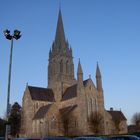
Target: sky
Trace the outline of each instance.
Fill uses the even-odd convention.
[[[135,112],[140,112],[140,44],[140,0],[21,0],[23,1],[15,0],[0,0],[0,117],[4,117],[6,110],[8,74],[10,47],[11,42],[4,37],[3,30],[8,29],[12,32],[16,29],[21,30],[22,37],[18,40],[14,40],[14,45],[12,67],[10,102],[12,105],[15,101],[22,105],[22,97],[27,83],[32,86],[47,87],[47,77],[48,55],[49,51],[55,36],[59,7],[61,7],[63,21],[66,39],[68,39],[73,50],[73,54],[75,67],[75,78],[77,70],[78,61],[79,57],[80,59],[84,74],[84,79],[87,79],[90,74],[95,84],[95,79],[96,65],[98,61],[102,76],[105,102],[105,107],[108,111],[112,106],[115,110],[119,110],[123,111],[128,120],[128,123],[130,123],[132,116]]]

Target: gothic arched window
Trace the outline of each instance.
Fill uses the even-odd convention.
[[[93,110],[92,109],[92,98],[90,98],[90,112],[91,114]]]
[[[96,111],[98,111],[98,104],[96,99],[95,98],[95,103]]]
[[[92,105],[93,105],[92,102],[92,98],[88,98],[88,116],[91,116],[89,115],[93,112],[92,108],[93,110]]]
[[[92,101],[93,111],[97,111],[96,101],[96,97],[95,99],[94,97]]]
[[[66,72],[68,75],[69,71],[69,65],[67,60],[66,62]]]
[[[51,129],[56,129],[56,126],[57,122],[54,116],[53,116],[51,120]]]
[[[60,64],[60,72],[63,73],[63,61],[61,59]]]

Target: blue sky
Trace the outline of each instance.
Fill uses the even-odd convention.
[[[129,121],[135,112],[140,112],[140,85],[140,29],[140,0],[61,0],[61,8],[66,38],[67,38],[73,49],[74,62],[75,66],[75,74],[77,69],[78,58],[80,58],[84,73],[84,79],[88,78],[90,73],[95,84],[95,73],[97,60],[99,63],[100,69],[102,74],[105,104],[106,109],[113,107],[124,112]],[[45,87],[47,86],[47,75],[48,53],[55,35],[60,0],[26,0],[22,1],[16,0],[1,0],[0,9],[0,107],[0,117],[4,115],[6,108],[8,73],[10,46],[10,41],[6,40],[3,34],[3,30],[8,28],[12,33],[15,28],[21,30],[22,36],[20,40],[14,42],[14,47],[13,56],[11,90],[10,102],[13,103],[17,100],[21,105],[22,101],[22,97],[27,83],[30,85]]]

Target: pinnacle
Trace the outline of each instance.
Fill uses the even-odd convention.
[[[65,40],[65,35],[63,25],[62,16],[60,8],[59,11],[58,18],[56,32],[55,39],[55,43],[62,47],[63,44],[64,46]]]
[[[78,65],[78,69],[77,73],[79,74],[83,74],[83,71],[81,66],[80,59],[79,60]]]
[[[96,77],[101,77],[101,75],[99,67],[98,62],[97,62],[96,75]]]

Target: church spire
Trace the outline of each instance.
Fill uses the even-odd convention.
[[[102,87],[102,81],[101,74],[98,63],[97,61],[96,75],[96,83],[97,89],[98,91],[102,91],[103,90]]]
[[[80,59],[79,60],[78,65],[78,69],[77,74],[83,74],[83,71],[81,66]]]
[[[75,81],[74,74],[74,66],[73,62],[72,49],[70,48],[68,40],[65,39],[65,35],[63,25],[61,10],[59,8],[59,11],[57,25],[55,37],[55,39],[52,44],[51,50],[49,54],[49,58],[48,73],[48,87],[53,87],[55,82],[57,84],[58,81],[63,83],[67,82],[69,83]]]
[[[59,9],[59,11],[57,25],[55,38],[55,42],[59,47],[63,47],[65,44],[65,35],[64,31],[62,18],[61,9]]]
[[[97,77],[101,78],[101,73],[99,67],[98,62],[97,62],[96,75],[96,79]]]
[[[77,74],[77,78],[79,82],[83,82],[83,71],[81,65],[80,60],[79,58],[78,67]]]

